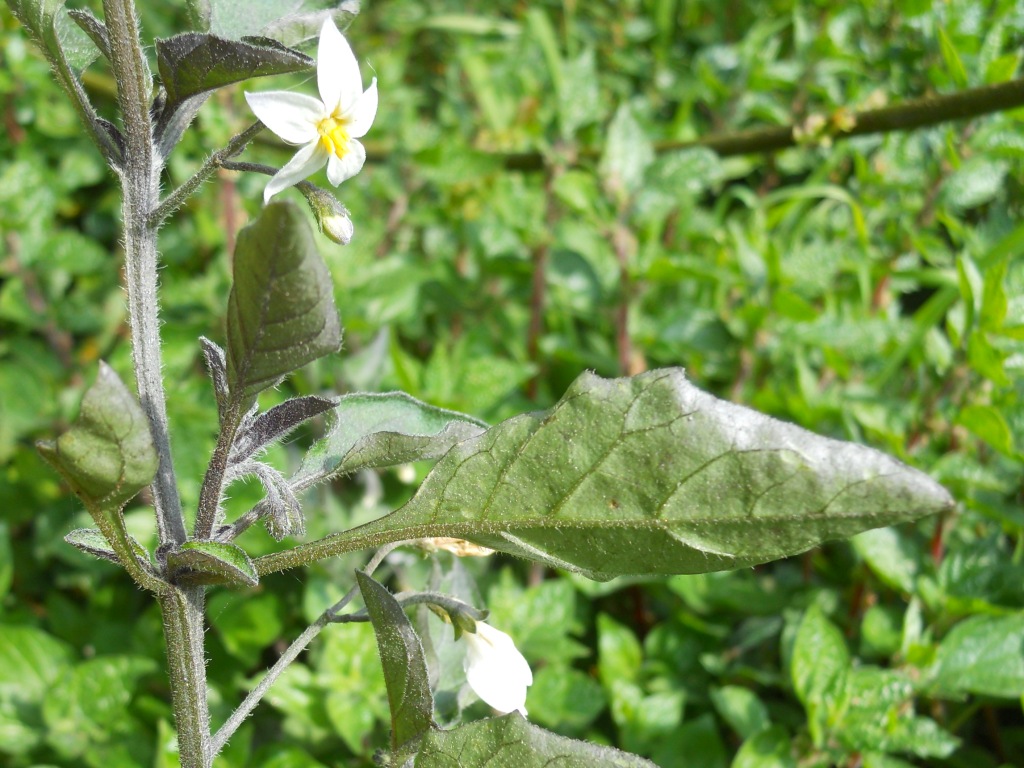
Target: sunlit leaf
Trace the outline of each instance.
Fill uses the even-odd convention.
[[[275,202],[265,207],[257,219],[240,232],[235,254],[233,287],[229,299],[227,325],[227,367],[230,396],[245,412],[259,392],[274,385],[290,372],[340,348],[341,334],[330,275],[317,249],[312,231],[300,209],[289,202]]]
[[[394,540],[440,535],[464,538],[482,545],[601,578],[627,574],[698,573],[746,566],[796,554],[821,542],[948,509],[953,502],[946,491],[926,475],[872,449],[825,438],[700,392],[678,369],[665,369],[630,378],[606,380],[590,374],[581,375],[551,412],[516,417],[455,445],[437,464],[412,500],[394,513],[363,526],[257,561],[261,573],[299,552],[341,552],[371,536]]]

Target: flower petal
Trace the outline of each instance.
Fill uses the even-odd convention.
[[[377,80],[374,78],[369,88],[363,93],[358,98],[343,114],[349,134],[353,138],[363,137],[373,123],[378,106]]]
[[[264,190],[264,201],[266,205],[272,196],[304,179],[324,166],[327,161],[327,153],[318,141],[313,141],[298,151],[289,162],[278,171],[270,180]]]
[[[518,711],[526,715],[525,701],[528,686],[532,684],[533,678],[529,665],[508,635],[482,622],[476,622],[477,634],[466,633],[467,653],[464,664],[469,685],[484,702],[502,713]]]
[[[274,133],[287,143],[295,145],[308,143],[317,137],[316,124],[326,115],[323,104],[314,98],[300,94],[282,91],[246,92],[245,97],[253,113]]]
[[[354,102],[362,93],[362,81],[358,63],[347,41],[337,28],[332,19],[328,18],[323,25],[318,43],[317,64],[317,78],[319,92],[328,114],[332,114],[340,107],[344,108]]]
[[[342,159],[335,155],[330,155],[328,162],[327,175],[332,185],[337,186],[358,173],[364,165],[366,155],[365,149],[361,143],[353,139],[348,142],[348,150]]]

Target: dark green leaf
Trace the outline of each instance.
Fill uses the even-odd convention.
[[[274,0],[192,0],[192,5],[197,7],[200,17],[208,19],[210,32],[229,39],[240,39],[246,36],[257,35],[271,37],[288,46],[295,46],[318,35],[325,19],[329,16],[333,18],[339,29],[344,30],[358,11],[358,3],[342,2],[335,0],[294,0],[288,2]]]
[[[232,544],[213,542],[192,541],[184,543],[178,550],[167,554],[167,564],[173,579],[191,584],[222,584],[236,586],[257,586],[258,578],[251,560],[244,550]]]
[[[310,448],[292,482],[301,488],[366,467],[389,466],[441,456],[458,442],[480,434],[487,427],[484,423],[467,415],[427,405],[404,393],[385,393],[381,394],[354,394],[341,397],[331,414],[327,435]]]
[[[239,233],[234,263],[234,282],[229,299],[227,326],[227,370],[231,398],[245,412],[259,392],[274,385],[290,372],[318,358],[339,351],[341,340],[341,331],[334,303],[331,277],[317,249],[313,234],[302,211],[291,203],[277,202],[265,207],[258,218]]]
[[[237,462],[248,458],[258,451],[283,437],[307,420],[328,410],[337,404],[337,400],[314,396],[305,396],[290,399],[261,414],[248,422],[244,421],[232,447],[232,461]]]
[[[433,702],[422,644],[401,606],[387,589],[362,572],[356,571],[356,578],[375,632],[386,684],[391,712],[392,731],[391,742],[393,749],[429,731],[432,725]]]
[[[416,768],[491,768],[497,766],[514,766],[518,768],[549,768],[554,765],[565,768],[653,768],[654,764],[642,758],[615,749],[573,740],[547,731],[529,723],[516,713],[505,716],[476,722],[448,731],[432,730],[425,735],[412,764]]]
[[[62,476],[85,505],[105,538],[122,563],[140,583],[148,582],[145,565],[136,558],[137,545],[127,533],[121,512],[125,504],[150,483],[155,475],[158,461],[145,415],[133,394],[129,391],[110,367],[101,362],[97,380],[84,395],[78,419],[55,443],[40,443],[38,447],[42,455]],[[152,588],[157,585],[150,581],[146,585]]]
[[[269,38],[251,38],[244,40],[229,40],[210,34],[191,32],[178,35],[155,43],[158,66],[162,83],[167,93],[167,109],[172,110],[180,103],[193,96],[250,78],[301,71],[312,67],[315,63],[310,57],[292,50]]]
[[[935,686],[942,692],[951,695],[970,693],[1012,698],[1024,695],[1024,613],[1005,616],[974,616],[960,623],[943,639],[937,651],[933,670]]]
[[[625,574],[704,572],[736,568],[796,554],[823,541],[949,509],[953,499],[931,478],[873,449],[828,439],[705,394],[688,383],[680,369],[666,369],[631,378],[608,380],[584,373],[549,413],[521,415],[455,445],[435,467],[412,500],[398,511],[361,527],[304,546],[321,551],[344,551],[345,540],[384,535],[393,540],[439,535],[461,537],[492,548],[602,578]],[[273,569],[273,554],[257,567]]]

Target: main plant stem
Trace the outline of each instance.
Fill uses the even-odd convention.
[[[163,160],[153,148],[153,126],[149,110],[152,85],[139,38],[138,21],[132,0],[104,0],[103,9],[110,42],[110,65],[116,81],[125,140],[124,162],[119,170],[122,182],[126,288],[132,336],[132,355],[139,397],[160,460],[152,488],[160,545],[165,548],[181,544],[187,538],[171,455],[165,394],[161,372],[161,344],[159,330],[157,224],[151,217],[159,202],[159,181]],[[172,588],[159,595],[163,616],[170,678],[182,768],[209,768],[212,762],[204,648],[204,587]]]

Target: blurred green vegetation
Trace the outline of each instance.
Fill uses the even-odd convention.
[[[829,545],[799,558],[740,572],[595,584],[508,560],[430,562],[408,553],[382,571],[397,585],[452,584],[472,572],[494,625],[511,631],[538,673],[528,701],[532,719],[559,732],[640,752],[666,768],[926,765],[983,768],[1024,764],[1024,506],[1024,410],[1023,111],[914,131],[807,145],[768,156],[721,158],[706,150],[655,151],[658,144],[760,126],[782,125],[1013,78],[1019,71],[1024,13],[1015,1],[633,0],[621,2],[368,2],[347,35],[382,93],[367,168],[338,191],[357,228],[346,249],[322,240],[347,336],[342,356],[311,365],[276,393],[402,389],[426,401],[494,420],[550,405],[584,368],[608,376],[679,364],[701,388],[832,436],[874,445],[934,474],[959,500],[956,515]],[[0,14],[0,762],[13,766],[175,766],[159,611],[118,569],[72,550],[61,537],[89,519],[32,447],[66,427],[101,358],[131,380],[118,242],[119,192],[39,56],[5,9]],[[233,235],[259,207],[264,178],[223,172],[174,217],[162,234],[163,339],[175,455],[185,506],[192,510],[215,436],[216,410],[196,341],[201,334],[222,342]],[[232,741],[218,765],[280,768],[365,764],[385,742],[388,712],[370,627],[344,626],[327,631]],[[351,585],[352,555],[294,574],[267,578],[253,594],[215,590],[210,599],[209,669],[217,724],[289,639]],[[310,538],[378,516],[412,493],[407,476],[391,471],[358,476],[307,499]],[[252,119],[237,88],[208,102],[171,162],[164,188],[171,189]],[[142,3],[144,34],[151,39],[185,29],[184,10]],[[98,62],[85,81],[102,114],[113,117],[113,82]],[[244,157],[281,165],[291,154],[267,136]],[[254,484],[233,487],[229,513],[243,512],[260,497]],[[272,451],[277,467],[295,466],[308,434]],[[141,541],[154,536],[141,498],[128,523]],[[240,542],[257,555],[276,545],[255,529]],[[541,171],[510,169],[521,152],[545,157]],[[303,78],[283,77],[251,84],[256,90],[297,86]]]

